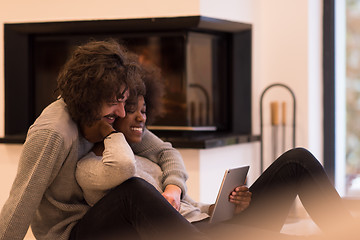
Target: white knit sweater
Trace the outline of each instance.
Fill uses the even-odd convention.
[[[154,162],[146,158],[139,156],[135,156],[122,133],[113,133],[104,140],[105,149],[102,156],[96,156],[93,152],[89,152],[86,156],[79,161],[76,172],[76,178],[84,193],[85,199],[90,205],[94,205],[99,200],[111,189],[119,185],[126,180],[134,176],[142,178],[151,184],[162,194],[166,186],[162,183],[163,176],[163,172],[169,171],[169,169],[162,170],[158,164],[158,161]],[[185,194],[181,199],[180,208],[180,213],[190,222],[199,221],[210,216],[208,214],[209,205],[198,203]]]

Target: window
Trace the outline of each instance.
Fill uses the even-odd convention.
[[[335,180],[335,185],[341,196],[352,197],[360,197],[360,0],[348,0],[344,1],[334,0],[325,0],[324,3],[324,160],[325,168]]]

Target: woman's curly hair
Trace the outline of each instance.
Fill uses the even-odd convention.
[[[141,65],[142,70],[141,74],[142,82],[136,86],[130,93],[130,95],[127,101],[126,105],[133,105],[137,106],[138,102],[138,97],[143,95],[146,106],[146,111],[147,119],[146,124],[148,125],[154,122],[157,117],[162,116],[164,112],[162,98],[164,94],[164,84],[163,80],[161,76],[160,69],[152,65]]]
[[[117,99],[122,98],[121,94],[125,87],[132,91],[135,87],[141,83],[141,70],[137,59],[134,55],[129,53],[125,48],[113,39],[103,41],[91,41],[81,46],[77,47],[70,58],[61,70],[57,80],[57,91],[64,100],[67,105],[68,110],[73,120],[79,124],[91,125],[97,120],[101,118],[101,109],[104,102],[111,102]]]

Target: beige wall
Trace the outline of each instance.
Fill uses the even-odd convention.
[[[253,112],[254,132],[259,132],[259,103],[260,95],[265,87],[273,83],[283,83],[289,86],[294,92],[297,99],[296,138],[296,145],[308,148],[322,161],[322,54],[322,0],[294,0],[290,1],[284,0],[258,0],[254,9],[253,20],[254,37],[253,44]],[[268,92],[264,100],[265,139],[269,144],[270,138],[269,101],[276,100],[285,100],[288,107],[292,104],[288,93],[276,87],[272,93]],[[271,156],[268,144],[265,157]],[[289,108],[287,119],[291,120],[291,112]],[[291,128],[286,130],[290,132]]]

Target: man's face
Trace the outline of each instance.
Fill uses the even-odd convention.
[[[101,112],[102,119],[112,125],[116,118],[118,117],[123,118],[126,116],[125,107],[125,103],[129,95],[129,91],[124,89],[121,95],[122,97],[118,99],[113,99],[113,101],[108,102],[104,102],[102,107]]]
[[[82,131],[85,138],[89,141],[95,143],[103,140],[104,136],[104,131],[111,129],[114,122],[117,117],[124,118],[126,114],[124,109],[125,103],[129,95],[128,90],[124,87],[119,99],[115,99],[109,102],[103,102],[100,114],[101,118],[94,123],[90,126],[85,125],[81,126]]]

